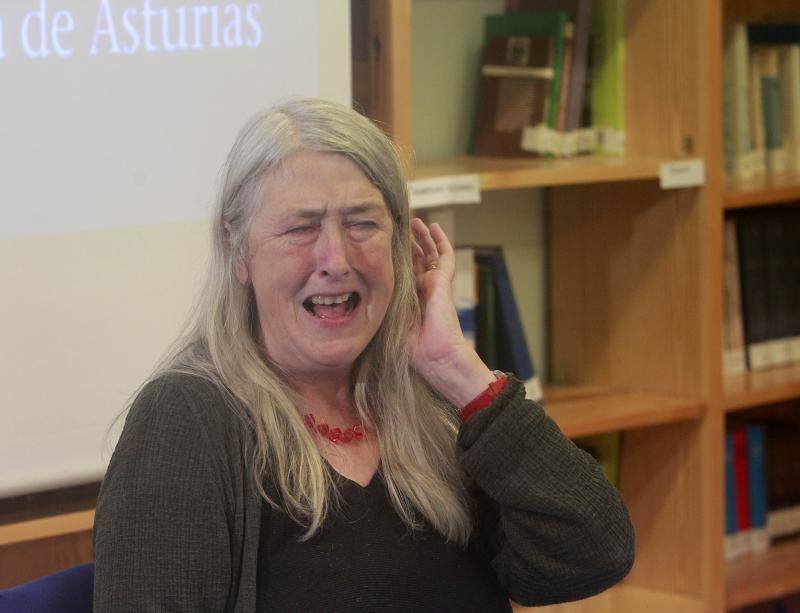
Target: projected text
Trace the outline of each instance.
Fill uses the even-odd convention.
[[[52,57],[68,58],[76,54],[93,56],[104,55],[150,53],[169,53],[210,49],[256,48],[262,44],[263,30],[260,21],[263,6],[258,2],[209,2],[170,7],[160,6],[152,0],[142,0],[138,3],[99,0],[93,22],[83,29],[89,36],[78,37],[78,22],[72,11],[62,8],[55,10],[48,6],[48,0],[38,0],[37,4],[23,16],[18,24],[9,23],[0,13],[0,61],[14,54],[12,43],[18,41],[18,51],[21,56],[33,59]]]

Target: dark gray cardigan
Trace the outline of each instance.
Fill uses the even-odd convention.
[[[252,435],[245,421],[225,406],[220,390],[205,380],[187,375],[168,375],[146,386],[133,405],[103,483],[98,502],[94,536],[96,567],[94,604],[97,611],[256,611],[259,540],[262,514],[261,503],[249,483],[246,452]],[[512,378],[500,398],[461,427],[458,438],[458,458],[473,484],[478,518],[475,539],[509,597],[522,604],[545,604],[587,597],[611,586],[626,575],[634,560],[634,536],[628,513],[616,489],[608,483],[594,460],[564,437],[538,404],[525,399],[523,384]]]

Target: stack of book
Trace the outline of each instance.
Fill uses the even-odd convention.
[[[800,24],[758,24],[732,23],[726,28],[724,55],[724,104],[723,125],[726,175],[732,179],[749,180],[766,175],[780,175],[789,172],[800,172]]]
[[[481,92],[473,135],[472,152],[477,155],[522,157],[565,156],[596,152],[624,153],[624,109],[623,92],[624,44],[624,0],[566,0],[507,0],[507,13],[486,16],[481,71]],[[588,74],[590,54],[592,59],[590,87]]]
[[[800,364],[800,268],[800,210],[796,207],[771,207],[762,209],[741,211],[731,215],[725,220],[724,235],[724,269],[723,367],[725,374],[734,375],[749,370],[761,370],[773,367]]]
[[[725,548],[726,558],[730,560],[766,550],[774,540],[798,535],[800,531],[800,455],[796,452],[800,444],[800,420],[795,416],[790,415],[759,425],[750,425],[736,429],[726,434],[725,445]]]
[[[501,247],[461,247],[456,250],[456,270],[453,283],[454,297],[460,323],[466,338],[472,342],[484,362],[492,369],[512,373],[525,382],[528,398],[542,401],[542,388],[531,357],[504,257]]]

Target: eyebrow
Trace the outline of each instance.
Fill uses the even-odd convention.
[[[339,214],[344,217],[354,215],[371,212],[384,207],[384,205],[375,201],[371,201],[348,206],[340,209]],[[286,219],[318,219],[324,216],[326,210],[323,206],[319,208],[304,208],[288,213]]]

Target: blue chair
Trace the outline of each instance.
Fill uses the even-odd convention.
[[[94,563],[88,563],[66,569],[6,590],[0,590],[0,613],[92,613],[93,600]]]

